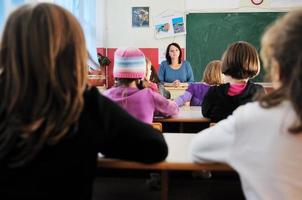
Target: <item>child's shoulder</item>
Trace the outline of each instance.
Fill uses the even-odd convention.
[[[169,65],[167,61],[168,60],[163,60],[165,61],[162,61],[160,65],[165,66]]]
[[[225,93],[226,95],[228,90],[230,86],[230,84],[228,83],[223,83],[225,84],[215,85],[209,86],[208,93],[207,91],[208,96],[218,96],[216,95],[222,96],[220,95],[225,96]]]
[[[248,85],[248,87],[254,90],[259,91],[264,91],[264,87],[260,84],[251,82],[249,80]]]
[[[190,62],[185,60],[183,60],[182,63],[182,65],[189,66],[190,66]]]
[[[210,88],[212,90],[223,90],[230,87],[230,84],[228,83],[222,83],[224,84],[215,85],[211,85]]]
[[[188,87],[189,88],[208,88],[211,86],[206,83],[202,82],[192,82],[194,83],[190,83]]]

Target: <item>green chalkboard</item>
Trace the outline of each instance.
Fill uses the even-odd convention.
[[[245,41],[249,42],[255,46],[259,53],[260,47],[260,42],[261,36],[266,27],[283,13],[271,12],[261,12],[259,13],[196,13],[188,14],[186,19],[187,23],[186,50],[186,59],[191,63],[196,81],[201,80],[204,69],[208,62],[215,59],[221,59],[222,54],[229,44],[236,41]],[[260,73],[253,81],[263,81],[264,77],[264,71],[262,67]]]

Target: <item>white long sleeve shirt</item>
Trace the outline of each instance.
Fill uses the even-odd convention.
[[[238,108],[231,116],[212,127],[201,132],[194,137],[190,146],[189,152],[193,161],[202,163],[207,162],[224,162],[228,164],[236,170],[240,176],[241,182],[245,196],[250,200],[273,200],[302,199],[302,133],[298,134],[292,134],[288,132],[288,128],[295,122],[296,115],[290,103],[285,102],[273,108],[267,109],[261,108],[258,102],[254,102]]]

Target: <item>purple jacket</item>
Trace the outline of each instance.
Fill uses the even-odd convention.
[[[184,94],[180,96],[176,99],[175,100],[175,101],[179,107],[185,104],[185,102],[190,101],[190,106],[201,106],[201,105],[203,101],[204,97],[208,91],[210,87],[208,84],[204,83],[191,83],[188,88],[184,93]]]
[[[103,94],[112,100],[116,102],[131,114],[131,115],[144,122],[150,124],[152,123],[154,114],[155,112],[161,115],[166,117],[170,116],[177,115],[179,111],[179,109],[176,103],[172,101],[167,99],[156,92],[153,92],[151,89],[147,88],[141,90],[137,88],[132,88],[120,86],[121,87],[113,87],[108,90],[106,90]]]

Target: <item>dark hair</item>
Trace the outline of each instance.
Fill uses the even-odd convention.
[[[261,107],[268,108],[278,105],[285,100],[289,100],[291,103],[298,117],[297,121],[293,123],[289,130],[292,133],[300,133],[302,129],[302,77],[302,9],[299,9],[286,14],[272,25],[271,25],[262,38],[262,47],[261,58],[265,61],[266,69],[270,72],[270,76],[275,75],[271,72],[277,73],[277,77],[273,78],[273,81],[278,81],[281,83],[279,88],[278,88],[269,94],[260,99]]]
[[[172,64],[171,58],[169,54],[170,47],[173,45],[174,47],[175,45],[176,49],[177,47],[180,53],[178,58],[178,62],[179,64],[181,63],[182,53],[181,49],[179,45],[180,44],[174,43],[172,43],[168,45],[166,49],[166,59],[168,63],[168,64]]]
[[[82,111],[84,105],[83,94],[86,87],[87,71],[87,53],[84,36],[83,32],[80,25],[74,16],[66,10],[54,4],[45,3],[41,3],[36,5],[26,5],[19,8],[10,15],[5,26],[0,46],[0,67],[3,71],[0,76],[0,162],[9,155],[11,155],[8,161],[10,166],[19,166],[24,164],[34,157],[45,143],[54,144],[69,133],[69,130],[75,127]]]
[[[260,69],[259,60],[258,54],[256,49],[254,46],[247,42],[241,41],[237,41],[239,42],[232,43],[226,50],[223,55],[222,60],[222,73],[236,79],[243,79],[252,78],[259,74]]]
[[[160,83],[160,80],[156,71],[155,67],[152,65],[151,66],[151,72],[150,81],[151,81],[155,83]]]
[[[140,89],[144,89],[145,87],[142,80],[142,79],[125,78],[124,78],[115,78],[115,87],[122,86],[130,87],[129,86],[134,80],[135,82],[135,83],[139,90]]]

